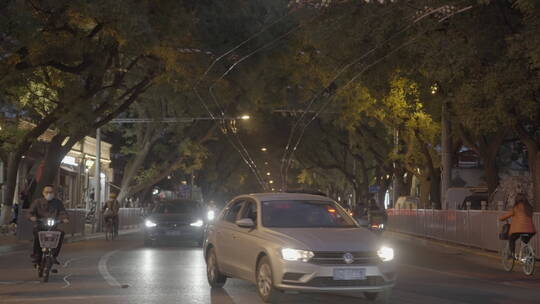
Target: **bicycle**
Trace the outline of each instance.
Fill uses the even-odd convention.
[[[115,233],[113,218],[111,217],[106,217],[105,220],[105,237],[107,241],[116,239],[117,235],[116,231]]]
[[[523,239],[525,237],[529,237],[529,234],[521,234],[516,244],[517,255],[513,256],[510,251],[510,247],[509,242],[505,242],[505,245],[501,249],[501,256],[503,267],[508,272],[512,271],[514,266],[516,262],[522,264],[522,268],[523,272],[527,275],[532,275],[535,270],[535,261],[536,261],[534,249],[530,240],[526,244]]]

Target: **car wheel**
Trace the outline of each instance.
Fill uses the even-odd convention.
[[[213,288],[222,288],[226,281],[227,277],[219,271],[218,263],[216,255],[214,248],[211,248],[207,256],[206,265],[207,263],[207,278],[209,285]]]
[[[256,277],[257,288],[260,298],[266,303],[273,303],[277,302],[279,295],[280,291],[274,287],[273,278],[273,274],[271,265],[268,257],[264,256],[260,260],[257,266]]]

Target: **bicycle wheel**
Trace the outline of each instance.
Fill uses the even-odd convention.
[[[105,236],[107,241],[112,240],[113,238],[113,232],[112,225],[110,221],[107,221],[106,227],[105,230]]]
[[[523,272],[527,275],[531,275],[534,273],[535,267],[535,255],[534,250],[531,245],[530,243],[529,243],[521,247],[521,260],[523,267]]]
[[[45,266],[44,266],[42,278],[42,282],[45,283],[49,281],[49,275],[51,270],[52,264],[51,258],[50,257],[46,257],[44,262]]]
[[[510,272],[513,269],[515,260],[514,259],[510,252],[510,250],[508,242],[506,242],[506,244],[501,248],[501,252],[500,254],[503,267],[505,270]]]

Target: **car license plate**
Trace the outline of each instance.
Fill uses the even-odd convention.
[[[176,230],[172,231],[166,231],[166,235],[169,236],[177,236],[181,235],[181,231],[177,231]]]
[[[365,280],[366,278],[366,272],[365,268],[339,268],[333,270],[333,279],[336,280]]]

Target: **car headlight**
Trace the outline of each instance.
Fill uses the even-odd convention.
[[[145,222],[145,226],[148,228],[156,227],[158,225],[150,220],[146,220]]]
[[[190,224],[190,226],[197,227],[202,227],[203,225],[203,221],[199,219],[199,220],[196,221]]]
[[[210,221],[213,221],[215,217],[215,212],[213,210],[209,210],[211,211],[208,211],[207,215],[207,219]]]
[[[394,259],[394,252],[393,248],[392,248],[384,246],[377,251],[377,254],[381,260],[385,262],[390,261]]]
[[[299,250],[288,248],[282,248],[281,251],[281,255],[284,260],[291,261],[301,261],[306,262],[310,260],[314,255],[313,251]]]

